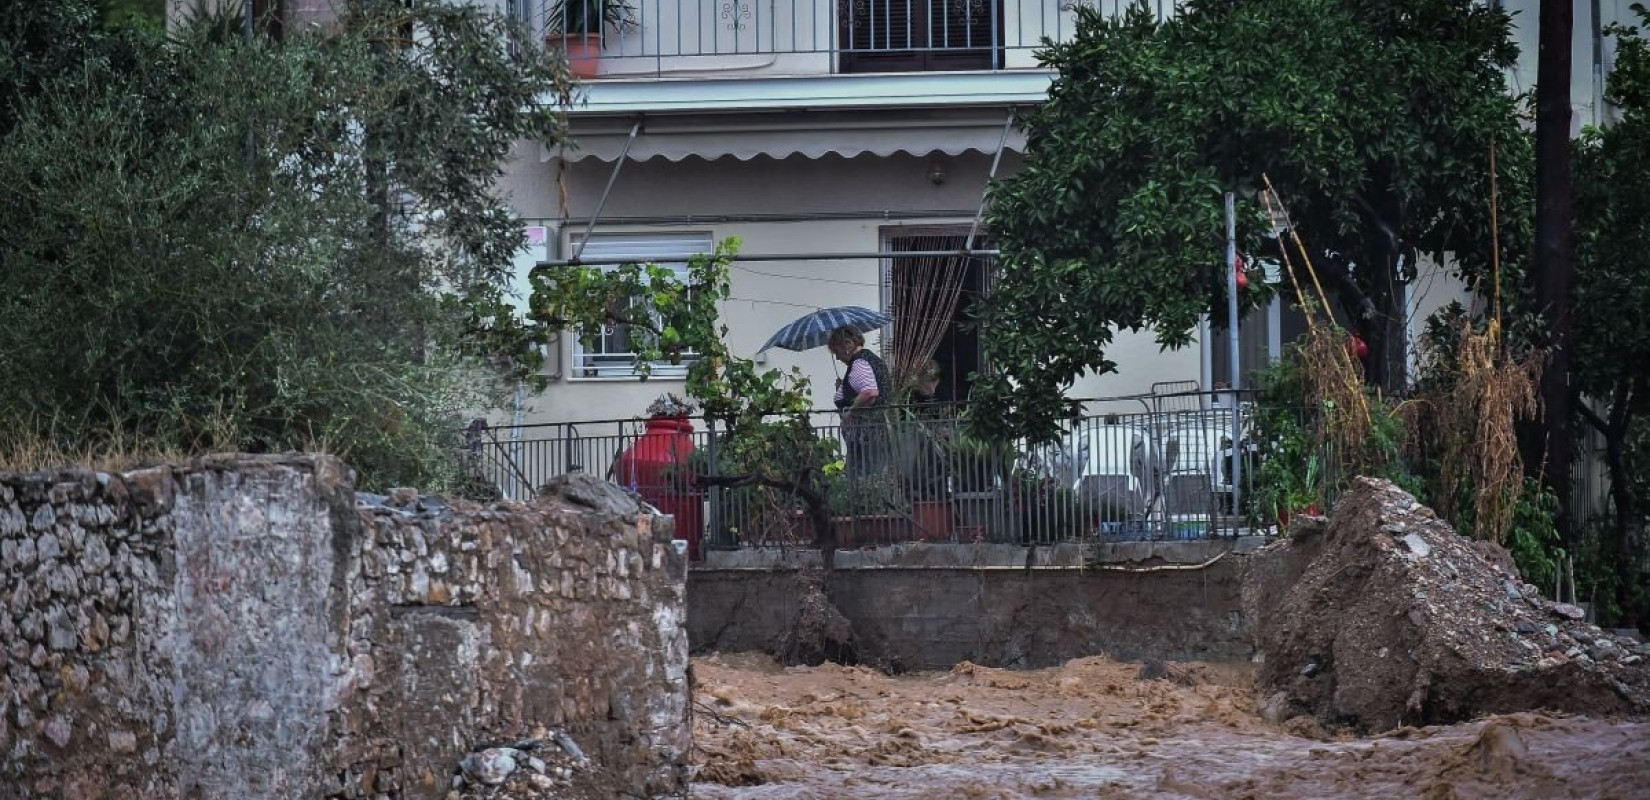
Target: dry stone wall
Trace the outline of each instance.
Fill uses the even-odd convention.
[[[79,470],[0,477],[0,799],[446,798],[464,755],[495,745],[561,734],[577,743],[614,796],[671,796],[684,790],[689,743],[684,561],[670,545],[670,518],[652,516],[610,485],[572,478],[530,504],[452,505],[404,491],[387,498],[354,494],[347,467],[323,456],[239,457],[113,475]]]

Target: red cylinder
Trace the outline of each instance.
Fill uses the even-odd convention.
[[[684,417],[656,417],[646,421],[644,435],[620,455],[615,465],[615,481],[635,491],[661,511],[675,517],[675,538],[689,541],[689,558],[697,561],[703,532],[703,491],[695,486],[689,459],[695,447],[692,437],[693,421]]]

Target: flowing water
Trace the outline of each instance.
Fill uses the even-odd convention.
[[[1007,671],[965,664],[948,671],[889,676],[860,666],[782,667],[763,655],[718,655],[694,661],[700,770],[692,796],[727,800],[861,798],[1419,798],[1430,800],[1481,798],[1650,798],[1650,724],[1531,714],[1503,715],[1460,725],[1401,730],[1377,737],[1330,736],[1305,718],[1271,725],[1258,714],[1250,665],[1168,664],[1160,679],[1141,679],[1142,666],[1093,657],[1038,671]]]

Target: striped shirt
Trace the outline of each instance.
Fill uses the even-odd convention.
[[[877,385],[874,371],[867,359],[856,359],[849,370],[846,380],[848,386],[856,392],[864,392],[871,389],[876,389],[880,394],[880,389]],[[834,401],[840,401],[844,396],[843,387],[839,384],[835,392]]]

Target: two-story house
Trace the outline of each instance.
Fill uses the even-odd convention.
[[[580,260],[587,263],[645,258],[668,263],[731,236],[744,242],[723,313],[733,350],[749,356],[780,326],[820,306],[857,305],[889,312],[905,338],[927,338],[941,370],[940,397],[966,398],[970,374],[981,368],[979,333],[962,324],[970,305],[990,290],[990,234],[978,225],[988,177],[1015,171],[1024,139],[1011,125],[1014,115],[1043,101],[1053,75],[1036,65],[1033,52],[1043,38],[1069,37],[1075,20],[1070,0],[628,0],[622,25],[607,25],[597,61],[572,50],[575,68],[592,76],[571,115],[576,147],[556,151],[524,143],[504,187],[529,226],[534,249],[522,262]],[[683,371],[660,367],[646,385],[634,381],[622,330],[566,338],[550,356],[552,387],[529,402],[523,421],[559,422],[634,416]],[[1147,392],[1154,382],[1185,381],[1207,386],[1209,365],[1200,348],[1162,354],[1149,334],[1123,334],[1111,349],[1123,372],[1080,382],[1073,390],[1086,398]],[[772,366],[799,366],[812,376],[820,407],[829,407],[834,362],[822,349],[801,353],[773,349],[757,357]],[[514,0],[508,8],[559,46],[570,15],[559,13],[560,0]]]

